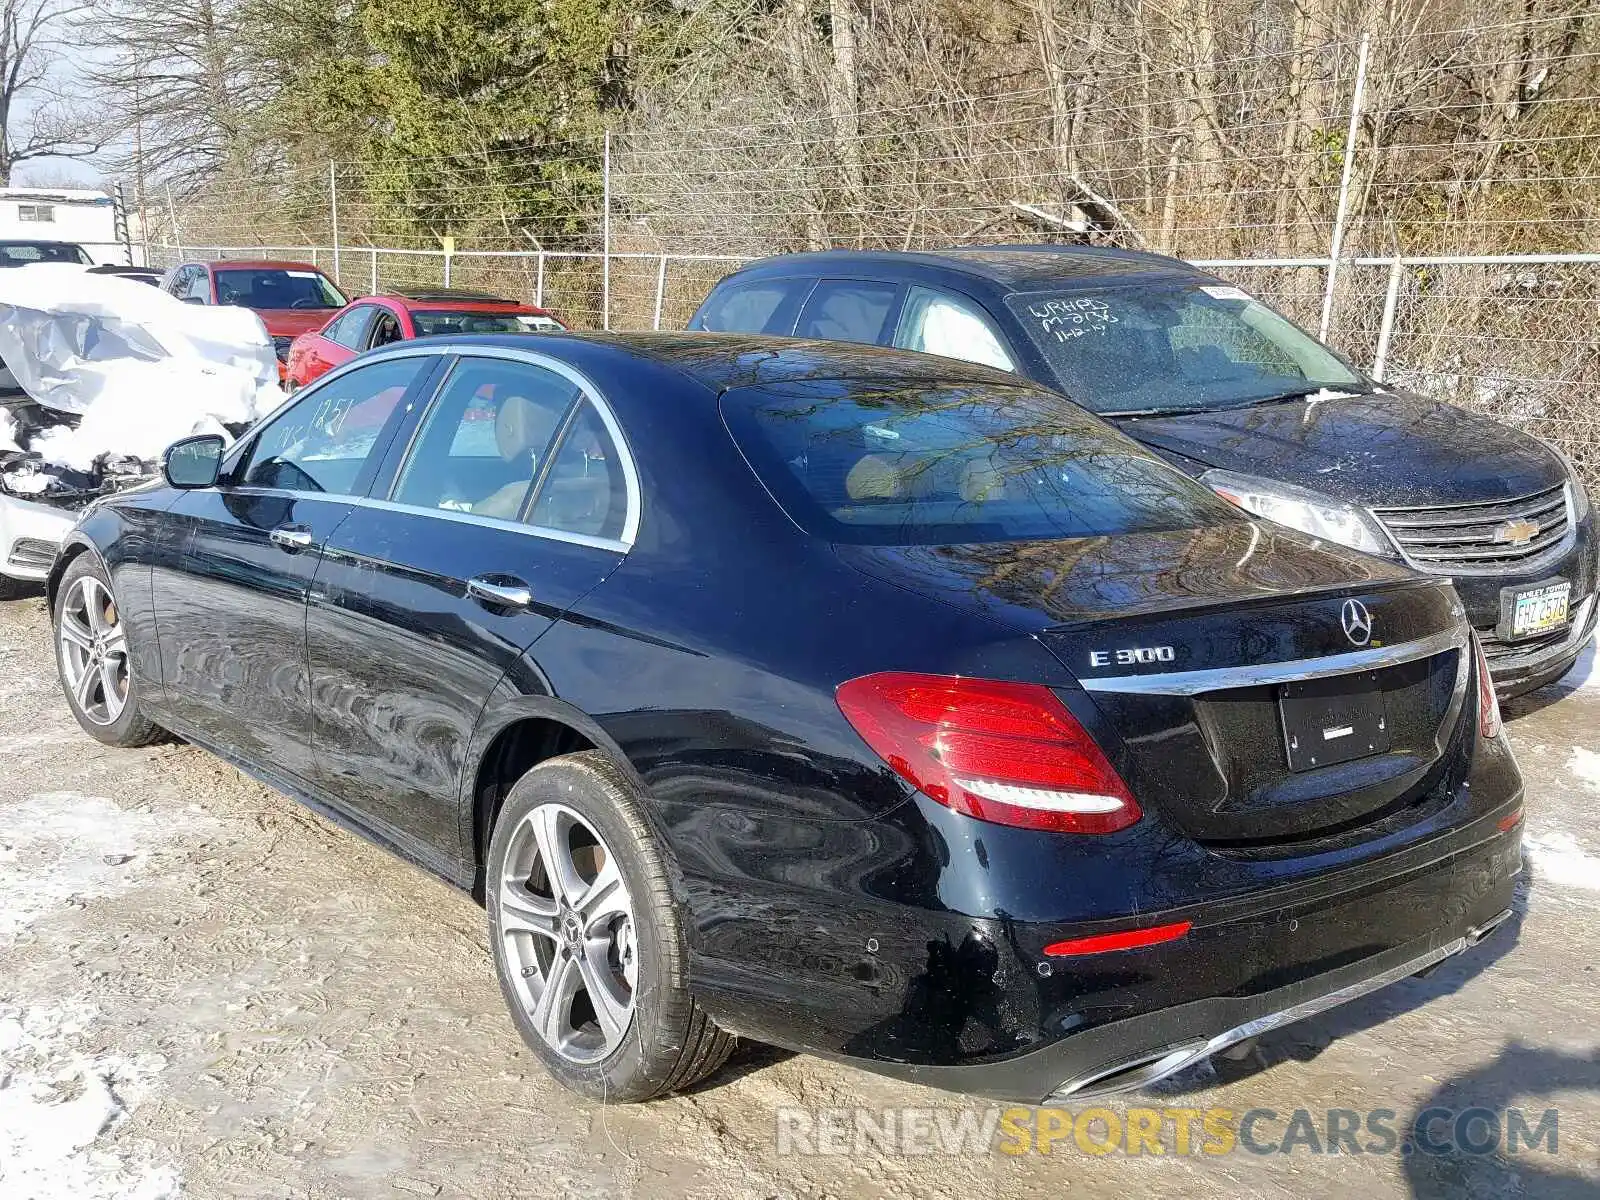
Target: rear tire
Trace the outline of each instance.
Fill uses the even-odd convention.
[[[632,783],[602,753],[590,751],[554,758],[532,769],[513,787],[497,817],[487,857],[485,892],[493,954],[501,988],[520,1034],[559,1083],[600,1102],[640,1102],[689,1087],[720,1068],[736,1043],[697,1006],[688,988],[688,959],[680,907],[673,895],[664,858]]]
[[[125,630],[109,578],[91,553],[82,553],[69,564],[61,579],[52,616],[58,674],[72,713],[86,732],[104,744],[131,749],[161,740],[165,731],[145,717],[141,698],[142,687],[133,670]]]

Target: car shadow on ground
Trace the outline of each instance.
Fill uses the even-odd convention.
[[[1450,958],[1425,975],[1411,977],[1330,1010],[1261,1036],[1252,1049],[1236,1060],[1218,1056],[1177,1074],[1151,1090],[1164,1096],[1189,1094],[1242,1081],[1287,1061],[1311,1062],[1336,1041],[1375,1027],[1453,993],[1508,954],[1520,938],[1533,879],[1530,866],[1526,861],[1513,895],[1511,915],[1480,944]]]
[[[1511,1042],[1484,1066],[1441,1083],[1399,1128],[1403,1135],[1417,1130],[1411,1153],[1403,1154],[1404,1172],[1411,1195],[1421,1200],[1452,1200],[1467,1196],[1525,1195],[1543,1200],[1593,1200],[1600,1192],[1597,1163],[1580,1161],[1573,1149],[1562,1150],[1562,1122],[1556,1095],[1600,1096],[1600,1047],[1577,1054]],[[1510,1116],[1507,1110],[1520,1110],[1520,1118]]]

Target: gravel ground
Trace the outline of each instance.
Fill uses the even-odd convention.
[[[5,1200],[96,1200],[103,1197],[680,1197],[1040,1197],[1120,1195],[1133,1185],[1172,1196],[1600,1195],[1600,1045],[1595,966],[1600,938],[1600,676],[1590,655],[1579,678],[1514,705],[1511,729],[1528,781],[1528,871],[1516,919],[1483,946],[1434,973],[1270,1036],[1245,1062],[1200,1068],[1133,1106],[1275,1110],[1261,1139],[1282,1142],[1291,1112],[1305,1108],[1321,1129],[1326,1109],[1392,1110],[1401,1129],[1429,1105],[1559,1111],[1559,1151],[1486,1156],[1350,1153],[1086,1154],[1067,1137],[1051,1154],[858,1152],[779,1155],[775,1121],[779,1109],[923,1109],[993,1118],[996,1109],[810,1058],[747,1046],[722,1075],[693,1094],[638,1107],[600,1109],[550,1084],[505,1017],[486,949],[483,914],[469,899],[195,749],[173,743],[135,752],[104,749],[78,731],[58,690],[40,601],[0,603],[0,1195]]]

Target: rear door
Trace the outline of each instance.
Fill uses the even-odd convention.
[[[167,515],[183,545],[177,572],[156,572],[153,583],[166,700],[178,722],[226,750],[301,780],[310,778],[310,703],[305,651],[306,597],[325,542],[350,511],[351,500],[366,489],[405,413],[404,399],[438,360],[418,353],[357,368],[307,392],[273,418],[236,454],[219,486],[184,493]]]
[[[543,356],[484,350],[456,359],[426,412],[401,434],[374,486],[328,541],[313,591],[307,629],[312,685],[316,765],[320,785],[370,826],[425,858],[458,858],[463,854],[459,805],[467,746],[494,685],[551,624],[622,561],[638,519],[636,475],[605,403],[579,375]]]

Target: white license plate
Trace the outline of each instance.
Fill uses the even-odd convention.
[[[1548,632],[1562,628],[1568,623],[1571,584],[1567,580],[1520,592],[1513,597],[1511,634],[1514,639]]]

